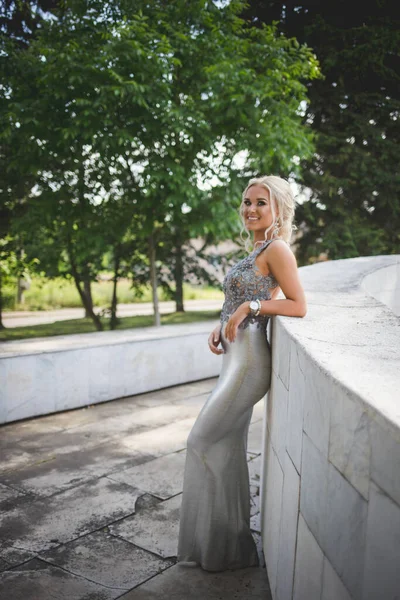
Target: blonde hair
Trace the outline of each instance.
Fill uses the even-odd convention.
[[[277,176],[271,175],[250,179],[250,180],[242,195],[242,201],[239,210],[242,226],[240,237],[244,244],[246,249],[249,253],[252,243],[249,231],[245,228],[244,211],[244,201],[250,186],[258,185],[268,190],[270,199],[273,218],[273,222],[265,232],[265,240],[273,238],[266,238],[270,228],[274,228],[272,237],[280,237],[290,245],[291,233],[298,228],[293,223],[295,208],[295,200],[289,183],[285,180]],[[247,234],[247,239],[242,238],[245,230]]]

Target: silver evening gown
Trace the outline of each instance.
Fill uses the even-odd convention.
[[[269,391],[271,376],[271,351],[267,336],[268,316],[248,317],[239,326],[236,339],[232,344],[225,338],[224,331],[229,317],[243,302],[258,298],[264,300],[272,299],[268,289],[277,287],[278,283],[272,275],[264,276],[255,264],[255,259],[273,240],[268,240],[232,268],[225,278],[223,287],[226,298],[221,313],[221,343],[224,350],[222,368],[216,385],[200,412],[188,438],[181,508],[177,560],[182,566],[199,564],[206,571],[219,571],[259,565],[258,553],[250,528],[250,495],[247,459],[247,444],[248,430],[254,406]]]

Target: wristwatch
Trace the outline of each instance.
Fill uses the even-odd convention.
[[[259,314],[261,310],[261,303],[259,299],[254,300],[250,301],[249,305],[250,313],[253,317],[257,317]]]

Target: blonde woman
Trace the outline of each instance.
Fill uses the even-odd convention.
[[[304,317],[307,311],[306,298],[299,278],[295,256],[289,246],[293,225],[295,202],[288,182],[276,176],[266,176],[251,180],[243,193],[240,211],[243,226],[249,235],[246,245],[247,251],[252,236],[253,251],[230,270],[224,280],[225,301],[222,309],[220,323],[212,332],[208,341],[210,349],[214,354],[223,354],[223,364],[216,386],[201,410],[188,438],[179,531],[178,562],[181,566],[199,566],[208,571],[219,571],[260,565],[257,550],[250,528],[250,497],[247,458],[247,438],[254,405],[265,396],[270,387],[271,375],[271,350],[267,335],[267,324],[271,315]],[[285,299],[274,299],[281,288]]]

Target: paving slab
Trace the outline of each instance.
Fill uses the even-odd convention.
[[[262,447],[263,425],[263,420],[258,420],[251,423],[249,428],[248,439],[248,451],[253,453],[257,455],[261,454]]]
[[[126,436],[120,440],[121,451],[126,452],[136,450],[148,454],[159,456],[186,449],[187,438],[195,421],[195,417],[193,417],[147,431],[137,433],[133,435]]]
[[[265,568],[253,567],[233,571],[229,570],[216,573],[207,572],[200,568],[182,567],[179,563],[150,580],[146,583],[122,596],[120,600],[231,600],[272,600],[267,575]]]
[[[144,394],[121,398],[79,408],[3,425],[1,428],[2,434],[8,435],[12,433],[13,439],[26,439],[31,435],[35,435],[39,432],[48,433],[55,431],[67,430],[82,425],[115,417],[123,417],[123,415],[130,415],[134,412],[146,406],[145,400],[149,401],[149,406],[154,405],[150,402],[153,398],[155,405],[168,403],[170,397],[175,398],[181,398],[186,393],[181,390],[182,386],[168,388],[169,395],[163,390],[165,394],[163,398],[159,398],[159,391],[148,392]],[[192,393],[199,393],[201,392],[193,390]]]
[[[134,516],[126,518],[115,524],[110,526],[109,530],[112,534],[127,540],[140,547],[164,558],[175,557],[177,554],[180,510],[182,494],[176,496],[164,501],[160,502],[155,506],[140,513],[140,518]]]
[[[96,480],[55,495],[49,498],[39,499],[1,515],[0,520],[0,537],[3,541],[5,547],[11,546],[30,551],[37,552],[42,551],[72,540],[86,533],[92,532],[112,522],[134,513],[138,494],[132,487],[122,483],[114,482],[106,478]]]
[[[47,497],[54,494],[113,473],[140,464],[152,459],[153,455],[146,455],[136,450],[124,454],[119,451],[119,443],[103,445],[101,449],[97,446],[90,448],[81,448],[80,450],[58,456],[52,456],[47,460],[40,460],[35,464],[30,465],[3,474],[1,478],[4,484],[13,486],[23,492],[33,494],[40,497]]]
[[[259,566],[264,568],[266,567],[265,563],[265,559],[263,551],[263,547],[261,533],[252,531],[252,534],[254,539],[256,543],[258,553],[260,564]]]
[[[261,514],[258,510],[250,519],[250,529],[254,532],[261,534]]]
[[[57,433],[39,434],[25,442],[10,442],[7,447],[3,446],[1,450],[0,463],[0,475],[25,467],[34,466],[41,462],[52,460],[58,456],[78,452],[86,451],[96,448],[102,449],[113,444],[120,454],[127,455],[134,450],[146,454],[154,454],[155,456],[172,452],[185,448],[188,435],[197,415],[197,411],[180,412],[182,418],[157,428],[154,424],[146,426],[138,424],[134,431],[116,432],[108,437],[106,433],[103,438],[95,428],[88,430],[77,428]],[[179,413],[179,407],[175,408]],[[194,415],[186,418],[190,414]]]
[[[63,454],[67,454],[80,451],[83,447],[86,449],[99,446],[105,442],[94,432],[82,432],[73,429],[58,432],[44,433],[40,432],[30,436],[26,439],[2,439],[0,450],[0,473],[6,473],[23,467],[37,464],[42,461],[46,461]]]
[[[211,392],[209,392],[198,395],[193,396],[179,400],[174,401],[174,405],[177,405],[191,407],[197,412],[193,413],[197,416],[209,397]]]
[[[61,569],[47,564],[37,559],[33,559],[27,563],[10,571],[6,571],[0,574],[0,598],[6,600],[112,600],[121,595],[121,590],[115,590],[106,588],[81,577],[76,576]]]
[[[264,399],[262,399],[253,406],[253,412],[251,422],[256,422],[263,419],[264,417],[265,408],[264,403]]]
[[[72,429],[68,429],[68,434],[75,433],[86,434],[91,438],[94,434],[100,439],[104,441],[108,440],[117,436],[130,435],[137,432],[140,428],[155,428],[188,418],[197,416],[198,412],[196,408],[190,405],[184,405],[162,404],[164,405],[149,407],[138,407],[129,414],[119,415],[77,426]]]
[[[207,397],[216,385],[218,378],[213,378],[189,384],[186,384],[182,386],[175,386],[154,392],[150,392],[132,397],[138,405],[147,406],[153,406],[168,403],[172,403],[176,404],[180,403],[184,403],[200,396]]]
[[[32,419],[26,421],[0,426],[0,472],[12,470],[61,454],[78,451],[83,444],[87,448],[103,444],[107,440],[118,438],[124,433],[131,434],[140,429],[161,426],[180,419],[196,417],[206,398],[203,394],[204,382],[187,386],[179,386],[165,390],[113,401],[94,406]],[[156,401],[156,406],[146,406],[151,397]],[[172,404],[172,400],[178,400],[178,405]],[[194,401],[185,402],[193,397]],[[164,396],[160,399],[157,394]],[[189,388],[186,392],[183,388]]]
[[[40,558],[57,566],[70,573],[84,577],[100,585],[121,590],[129,590],[161,572],[165,569],[173,565],[175,561],[161,559],[153,554],[135,546],[125,540],[113,536],[108,533],[101,531],[80,538],[57,548],[40,554]]]
[[[181,451],[166,455],[156,459],[138,465],[120,472],[109,475],[110,479],[128,484],[140,490],[146,491],[162,499],[167,499],[181,492],[183,488],[183,475],[186,457],[186,451]]]
[[[4,483],[0,483],[0,510],[5,511],[12,507],[18,498],[24,497],[23,493],[7,485],[4,485]]]
[[[0,557],[0,572],[2,572],[9,569],[10,568],[10,564],[6,562],[3,558]]]
[[[1,474],[1,482],[25,492],[29,492],[42,496],[48,496],[103,475],[107,475],[130,467],[161,455],[185,449],[187,438],[196,417],[191,417],[167,425],[139,432],[135,434],[116,436],[111,440],[93,445],[81,434],[73,439],[72,446],[68,446],[65,439],[53,438],[51,443],[47,440],[47,453],[38,456],[34,447],[30,456],[25,460],[26,454],[17,458],[17,462],[22,462],[22,465],[15,464],[13,460],[4,462],[8,469]],[[95,434],[91,431],[90,438],[95,440]],[[12,448],[17,453],[18,449]]]
[[[260,514],[259,516],[260,508],[260,471],[261,457],[257,456],[251,459],[248,463],[250,484],[250,514],[251,518],[250,522],[250,526],[253,531],[260,532]]]
[[[45,416],[24,420],[13,423],[9,423],[0,425],[0,448],[9,440],[15,441],[28,440],[31,436],[35,437],[39,434],[55,433],[64,430],[66,425],[62,422],[58,423],[54,421],[54,415]],[[67,413],[59,413],[59,415],[63,415],[64,420]],[[73,411],[67,411],[72,413]]]
[[[17,566],[35,557],[37,553],[9,546],[9,547],[1,549],[0,554],[0,559],[1,563],[0,567],[0,571],[8,570],[15,566]]]
[[[256,493],[252,493],[252,489],[251,491],[250,500],[250,515],[251,517],[258,513],[260,509],[259,508],[259,500],[258,489]]]
[[[248,463],[250,483],[251,486],[259,486],[260,484],[261,462],[261,458],[262,457],[259,456],[252,458]]]

